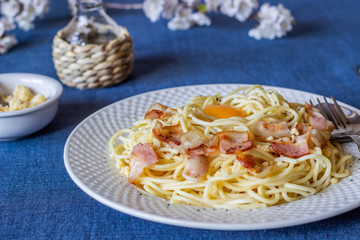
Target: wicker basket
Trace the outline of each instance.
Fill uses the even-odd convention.
[[[125,28],[122,28],[124,35],[107,43],[99,44],[101,45],[89,44],[83,46],[77,45],[72,45],[62,39],[62,30],[59,31],[55,37],[53,43],[53,52],[52,50],[54,64],[59,78],[66,85],[80,89],[99,88],[107,87],[113,85],[118,84],[125,80],[130,74],[132,70],[134,61],[133,46],[132,39],[128,32]]]

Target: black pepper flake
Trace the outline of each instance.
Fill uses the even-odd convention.
[[[198,212],[200,212],[200,209],[197,209]]]
[[[140,196],[142,196],[142,193],[139,193]]]

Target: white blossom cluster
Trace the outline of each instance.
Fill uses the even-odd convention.
[[[0,18],[0,54],[4,54],[5,53],[13,46],[17,44],[17,41],[15,36],[6,34],[5,31],[9,31],[14,29],[15,27],[15,25],[11,23],[5,18]]]
[[[161,18],[169,19],[168,28],[172,30],[184,30],[188,29],[194,25],[205,26],[211,25],[211,19],[205,14],[212,12],[219,12],[227,16],[236,18],[238,21],[243,22],[247,20],[250,16],[256,16],[259,21],[259,25],[249,31],[249,36],[253,37],[256,39],[272,39],[285,36],[288,31],[292,30],[292,23],[294,20],[289,10],[285,8],[280,4],[277,6],[271,6],[267,3],[262,5],[259,12],[257,15],[253,15],[254,10],[258,7],[258,0],[145,0],[143,6],[144,14],[153,22],[157,21]]]
[[[211,12],[219,12],[230,17],[234,17],[240,21],[245,21],[251,14],[258,5],[257,0],[203,0],[205,1],[197,0],[145,0],[143,7],[146,16],[153,22],[157,21],[161,17],[169,19],[168,26],[170,30],[185,30],[194,25],[205,26],[209,26],[211,23],[211,19],[205,14]]]
[[[34,20],[49,11],[49,0],[0,0],[0,12],[3,17],[0,20],[0,54],[6,53],[8,49],[18,43],[14,35],[7,35],[4,31],[9,31],[15,29],[16,25],[21,29],[28,31],[34,27]]]
[[[14,24],[15,23],[22,29],[26,31],[31,30],[34,26],[33,22],[36,18],[44,15],[49,9],[49,0],[1,0],[0,10],[1,14],[10,22]]]
[[[270,6],[267,2],[261,6],[261,7],[257,17],[259,21],[259,25],[249,31],[249,36],[259,40],[263,38],[272,40],[277,37],[280,38],[286,35],[288,31],[292,31],[292,24],[295,20],[288,9],[284,8],[282,4],[280,4],[277,6]]]

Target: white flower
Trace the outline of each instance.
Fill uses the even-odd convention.
[[[198,5],[199,1],[200,0],[182,0],[183,4],[184,2],[186,6],[187,4],[188,7],[192,7]]]
[[[278,17],[279,13],[279,11],[277,7],[275,6],[270,6],[270,4],[268,3],[264,3],[260,8],[260,10],[258,14],[257,15],[261,22],[266,23],[271,23],[275,22]]]
[[[1,21],[0,24],[0,38],[4,35],[5,31],[5,27],[3,23]]]
[[[33,28],[34,26],[33,21],[34,21],[36,17],[36,13],[34,8],[33,5],[23,5],[22,11],[18,14],[15,18],[20,28],[26,31],[27,31]]]
[[[243,22],[248,19],[251,14],[252,13],[254,9],[258,7],[258,3],[257,0],[242,0],[241,2],[240,0],[238,11],[234,18],[238,19],[241,22]]]
[[[191,14],[190,19],[195,23],[200,26],[207,26],[211,25],[211,21],[205,14],[200,12],[196,12],[196,13]]]
[[[210,12],[212,11],[216,12],[218,11],[220,6],[223,2],[223,0],[205,0],[206,11]]]
[[[49,0],[10,0],[6,1],[2,1],[1,5],[1,13],[12,23],[16,23],[24,30],[30,30],[33,26],[33,22],[37,16],[41,16],[48,11]]]
[[[36,15],[38,16],[42,16],[49,11],[49,0],[32,0],[32,3],[34,7]]]
[[[170,19],[173,18],[173,17],[175,13],[176,8],[179,3],[178,0],[166,0],[164,6],[164,10],[162,14],[162,17],[166,19]]]
[[[155,21],[159,20],[161,14],[164,9],[164,6],[165,0],[145,0],[145,2],[143,4],[143,8],[145,15],[153,22],[157,22]]]
[[[258,7],[258,5],[257,0],[226,0],[221,4],[220,9],[221,13],[222,13],[230,17],[234,17],[240,21],[242,22],[246,20],[251,14],[253,10],[254,9]]]
[[[19,2],[15,0],[11,0],[7,1],[2,1],[0,5],[1,9],[1,14],[7,18],[10,22],[14,22],[14,19],[16,15],[20,12],[21,7]]]
[[[277,6],[270,6],[267,2],[261,6],[260,11],[258,14],[259,21],[259,25],[255,28],[251,29],[249,32],[249,36],[254,38],[258,40],[263,38],[272,40],[277,37],[280,38],[286,35],[288,31],[292,31],[292,22],[295,20],[288,9],[284,8],[282,4],[280,4]]]
[[[17,41],[14,35],[7,35],[4,37],[0,38],[0,54],[3,54],[7,52],[9,48],[10,49],[13,46],[17,44]]]
[[[294,18],[291,14],[290,10],[286,9],[282,4],[279,4],[278,7],[278,9],[280,13],[279,19],[278,21],[280,25],[282,30],[285,31],[286,31],[285,34],[286,34],[287,31],[291,31],[293,26],[292,23],[294,22]]]
[[[238,12],[240,0],[225,0],[222,4],[220,8],[220,12],[230,17],[234,17],[237,12]]]
[[[203,13],[199,12],[193,12],[193,9],[187,6],[181,4],[179,5],[178,5],[175,11],[175,15],[173,19],[171,19],[168,23],[168,28],[171,30],[186,30],[188,29],[195,24],[202,26],[207,25],[205,26],[209,26],[211,23],[210,19]]]
[[[191,26],[191,21],[189,19],[183,18],[174,17],[174,18],[169,21],[168,23],[168,27],[169,29],[174,31],[177,30],[185,30],[189,29],[192,25]]]
[[[9,31],[15,29],[15,25],[6,18],[2,17],[4,18],[0,18],[0,37],[2,37],[4,35],[5,31]]]
[[[174,18],[169,21],[168,24],[168,28],[171,30],[185,30],[189,29],[192,25],[193,23],[190,16],[191,16],[192,12],[192,8],[186,7],[181,4],[176,7],[175,14]]]

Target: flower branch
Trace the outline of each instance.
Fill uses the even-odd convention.
[[[213,12],[222,14],[227,16],[232,17],[241,22],[246,21],[249,17],[253,16],[260,22],[257,26],[249,31],[249,36],[259,40],[260,39],[269,39],[280,38],[286,35],[290,31],[292,30],[292,23],[294,19],[290,11],[281,4],[277,6],[272,6],[268,3],[264,3],[260,8],[259,12],[254,14],[254,10],[258,8],[258,0],[145,0],[143,7],[145,15],[153,22],[155,22],[162,18],[169,19],[168,28],[172,30],[186,30],[195,25],[204,26],[211,26],[211,21],[207,14]]]
[[[14,30],[17,26],[21,29],[27,31],[34,28],[34,22],[37,17],[40,17],[47,13],[49,9],[49,0],[2,0],[0,3],[0,12],[2,16],[0,19],[0,54],[7,53],[8,49],[17,44],[16,36],[12,35],[8,35],[5,31],[9,31]]]

